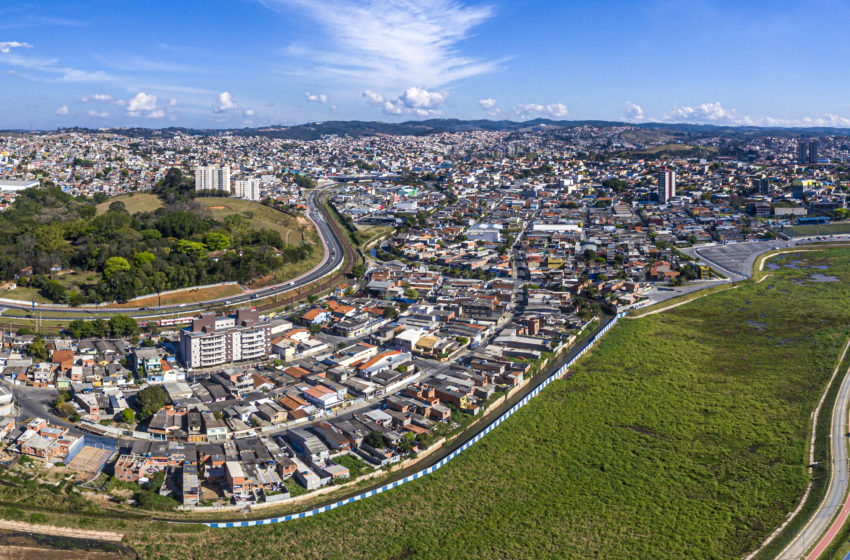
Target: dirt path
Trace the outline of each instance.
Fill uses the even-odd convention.
[[[108,531],[102,531],[78,529],[73,528],[48,525],[34,524],[20,521],[6,520],[0,520],[0,529],[42,534],[57,536],[104,541],[121,542],[123,538],[123,533]]]

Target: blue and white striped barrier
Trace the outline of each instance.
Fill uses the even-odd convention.
[[[316,509],[284,516],[259,520],[226,522],[203,523],[212,528],[240,528],[274,524],[314,516],[337,508],[387,491],[432,473],[445,465],[481,439],[527,403],[553,381],[561,377],[574,363],[626,313],[620,313],[595,335],[585,343],[584,347],[568,362],[559,368],[524,397],[475,436],[438,462],[431,466],[399,480],[360,494]]]

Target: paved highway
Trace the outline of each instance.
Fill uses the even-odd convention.
[[[99,307],[99,315],[107,315],[111,312],[129,313],[140,319],[150,318],[178,313],[185,314],[225,304],[232,305],[284,293],[308,284],[330,273],[343,263],[344,257],[342,242],[336,237],[326,218],[320,209],[317,200],[323,191],[317,190],[311,192],[307,198],[307,209],[306,217],[312,221],[315,226],[321,241],[324,254],[321,263],[305,274],[289,282],[245,292],[241,295],[218,298],[190,304],[164,306],[157,308],[123,308],[119,310]],[[83,318],[91,318],[97,309],[92,306],[73,307],[36,304],[35,311],[41,313],[41,319],[67,320],[69,313],[78,314]],[[20,309],[32,312],[33,308],[31,302],[14,302],[10,300],[3,300],[0,307]],[[50,311],[63,312],[62,316],[49,316]]]
[[[848,406],[850,406],[850,369],[843,378],[834,406],[829,435],[831,448],[831,475],[826,495],[810,520],[778,556],[776,560],[815,560],[824,552],[840,529],[850,513],[850,497],[845,501],[848,488],[848,452],[847,447],[848,421]]]

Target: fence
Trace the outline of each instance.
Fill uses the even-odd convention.
[[[385,492],[434,472],[442,467],[480,440],[526,404],[553,381],[562,377],[570,367],[622,317],[626,313],[619,313],[604,327],[592,337],[584,343],[583,348],[524,397],[475,436],[435,464],[407,477],[372,490],[325,506],[304,512],[279,517],[248,521],[220,522],[203,523],[212,528],[241,528],[279,523],[314,516],[363,499]]]

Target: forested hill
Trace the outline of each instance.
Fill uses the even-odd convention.
[[[166,290],[227,281],[247,282],[309,257],[315,248],[305,243],[298,246],[287,245],[279,232],[255,227],[245,215],[235,213],[217,218],[203,205],[190,199],[166,203],[155,211],[130,214],[122,201],[113,202],[107,211],[98,216],[94,201],[86,198],[75,198],[50,185],[23,191],[12,206],[0,216],[0,273],[7,282],[17,279],[18,285],[34,287],[49,300],[75,305],[88,302],[125,301],[134,297]]]

